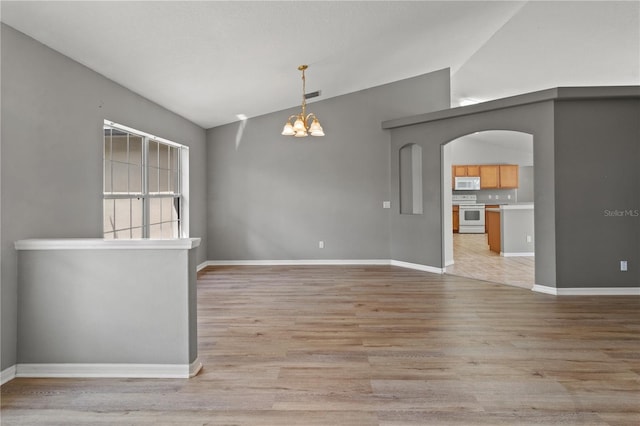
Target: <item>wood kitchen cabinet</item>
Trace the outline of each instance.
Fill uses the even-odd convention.
[[[455,187],[455,177],[480,176],[481,189],[514,189],[519,187],[519,166],[507,164],[497,165],[452,165],[452,187]]]
[[[453,173],[453,177],[464,177],[469,176],[473,177],[480,176],[480,166],[476,165],[454,165],[452,167]]]
[[[487,238],[490,250],[494,252],[499,254],[501,250],[501,241],[500,216],[500,212],[494,211],[486,211],[487,217],[486,223],[487,233]]]
[[[452,210],[452,215],[453,231],[454,233],[459,232],[459,206],[455,205]]]
[[[517,165],[480,165],[481,189],[511,189],[518,188],[519,182],[518,174],[519,166]]]
[[[489,234],[488,233],[489,214],[490,212],[486,210],[488,209],[497,209],[501,206],[497,205],[491,205],[487,204],[486,206],[485,204],[485,233]]]
[[[480,168],[480,181],[481,189],[489,189],[500,188],[500,165],[481,165]]]
[[[455,177],[467,176],[466,171],[467,171],[467,167],[465,166],[454,165],[453,167],[452,165],[452,175],[455,179]]]
[[[500,177],[500,188],[506,188],[504,189],[514,188],[518,188],[519,184],[519,175],[518,173],[519,169],[518,165],[499,165],[500,171],[499,170]]]
[[[467,165],[467,176],[475,177],[480,176],[480,170],[479,172],[480,166],[476,165]]]

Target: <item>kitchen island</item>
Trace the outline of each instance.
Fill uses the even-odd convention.
[[[520,204],[507,204],[499,206],[499,208],[490,208],[486,209],[486,222],[488,242],[490,250],[500,254],[502,256],[535,256],[534,241],[534,204],[530,203],[522,203]]]

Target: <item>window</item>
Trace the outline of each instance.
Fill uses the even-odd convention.
[[[186,191],[188,184],[185,171],[188,164],[188,147],[105,120],[104,132],[103,235],[105,239],[134,239],[138,238],[167,239],[184,237],[188,236],[186,217]]]

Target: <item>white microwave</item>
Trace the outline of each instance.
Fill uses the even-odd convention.
[[[480,190],[480,177],[455,177],[454,186],[454,190]]]

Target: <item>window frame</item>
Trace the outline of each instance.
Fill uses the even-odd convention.
[[[173,239],[189,237],[189,205],[188,201],[189,189],[188,181],[189,169],[188,164],[189,150],[187,146],[105,119],[102,128],[103,174],[102,215],[103,239]],[[141,192],[131,191],[131,178],[130,171],[127,177],[127,192],[114,192],[113,165],[115,161],[111,150],[108,159],[106,153],[106,132],[109,128],[142,138],[140,168]],[[131,202],[129,209],[129,227],[108,231],[105,225],[107,200],[142,200],[140,226],[134,226],[133,209]],[[160,222],[152,222],[152,200],[165,200],[171,198],[173,206],[177,202],[178,206],[175,210],[175,220],[173,220],[174,211],[171,212],[171,220],[164,220],[160,209]],[[167,146],[167,163],[166,168],[161,167],[159,161],[152,167],[149,157],[149,151],[151,143],[157,143],[158,159],[160,158],[161,146]],[[173,226],[177,225],[177,232],[172,230],[172,237],[152,236],[152,226],[160,226],[161,234],[163,225]],[[157,174],[158,184],[155,192],[151,192],[150,183],[150,173],[153,168]],[[161,191],[160,182],[161,170],[167,174],[166,191]],[[127,160],[125,164],[129,167],[136,165],[129,162],[130,149],[129,138],[127,138]],[[109,175],[111,179],[109,187],[111,191],[107,192],[107,163],[111,167]],[[171,155],[172,151],[176,155],[175,166],[177,170],[173,171],[171,167]],[[141,236],[133,238],[133,231],[141,228]],[[175,173],[173,191],[171,191],[171,173]],[[128,231],[128,236],[123,237],[117,234]],[[116,207],[114,202],[114,217],[116,214]],[[111,149],[113,149],[113,139],[111,139]]]

